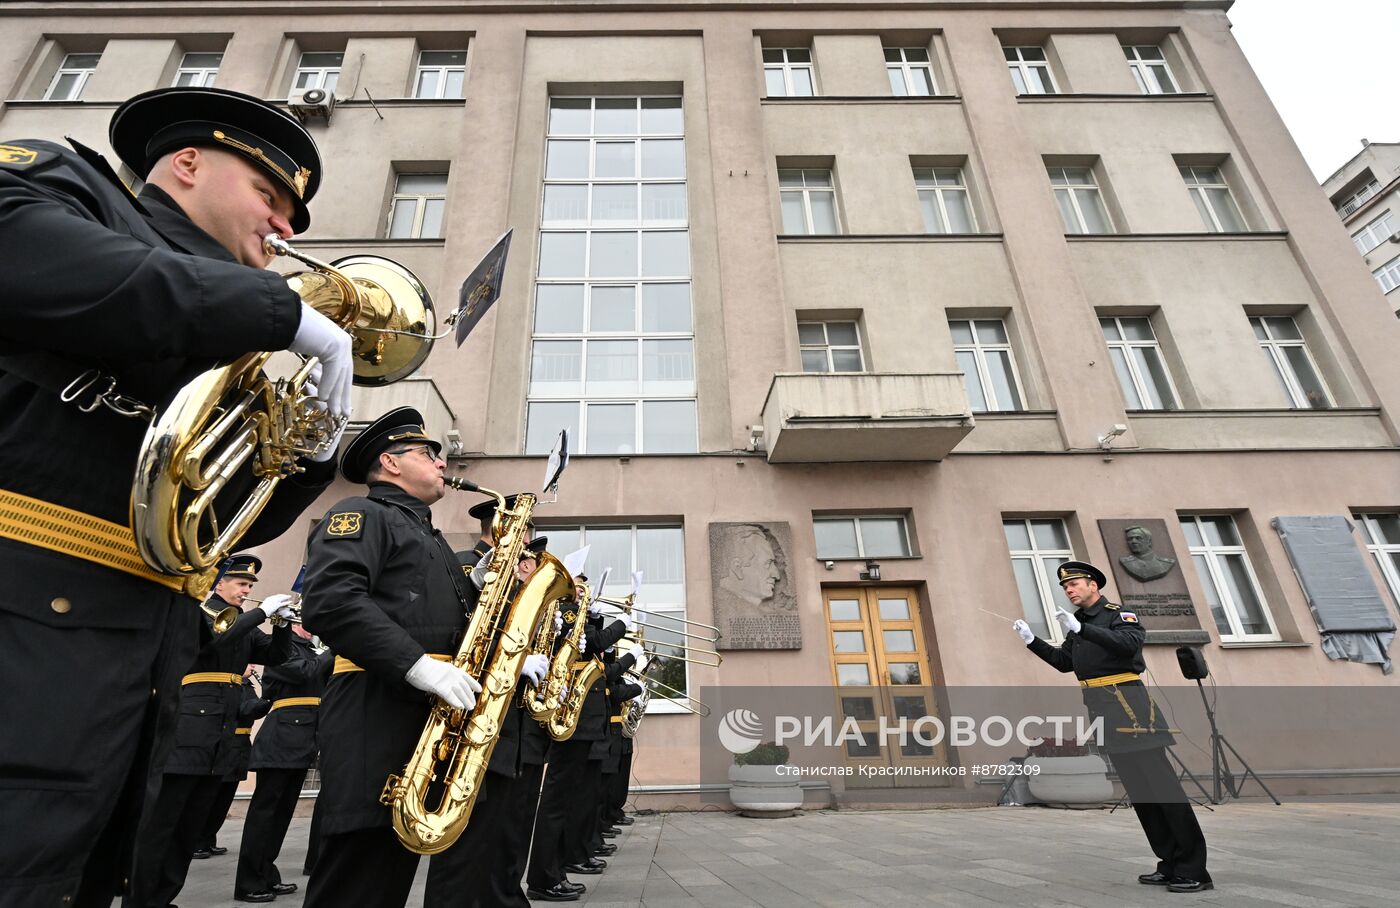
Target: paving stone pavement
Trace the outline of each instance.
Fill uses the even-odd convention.
[[[781,820],[756,820],[717,811],[642,815],[615,840],[621,846],[602,876],[574,878],[590,887],[580,904],[598,908],[689,908],[693,906],[785,908],[864,906],[915,906],[1069,908],[1150,908],[1203,904],[1249,908],[1332,908],[1400,905],[1400,803],[1297,801],[1278,807],[1266,802],[1242,801],[1197,812],[1207,837],[1217,890],[1188,896],[1136,884],[1136,874],[1154,869],[1154,862],[1132,811],[1067,811],[1038,808],[997,808],[909,811],[820,811]],[[219,836],[229,855],[193,863],[181,908],[231,908],[233,878],[242,819],[230,818]],[[310,820],[295,819],[279,865],[286,881],[306,884],[300,873]],[[421,864],[410,905],[421,904],[427,861]],[[276,908],[300,908],[301,892],[277,899]]]

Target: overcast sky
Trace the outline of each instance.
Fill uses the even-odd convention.
[[[1319,181],[1326,178],[1361,149],[1360,140],[1400,142],[1400,33],[1400,0],[1237,0],[1228,14],[1236,38]]]

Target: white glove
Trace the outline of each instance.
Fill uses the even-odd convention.
[[[633,615],[629,612],[623,611],[618,616],[618,620],[622,621],[628,632],[630,633],[636,628],[636,621]]]
[[[472,710],[476,703],[476,694],[482,690],[480,684],[465,671],[449,663],[436,660],[425,654],[418,659],[405,676],[405,681],[415,688],[440,697],[455,709]]]
[[[642,655],[638,656],[633,671],[639,674],[644,672],[650,661],[650,657],[643,650]]]
[[[268,617],[289,618],[297,615],[293,605],[295,598],[289,594],[275,594],[265,598],[259,606]]]
[[[641,665],[645,657],[645,651],[640,643],[635,643],[628,649],[628,653],[632,655],[637,665]]]
[[[483,589],[486,581],[486,575],[489,571],[495,549],[488,549],[486,553],[482,555],[470,574],[471,583],[479,589]]]
[[[549,658],[542,654],[530,654],[525,658],[520,675],[521,679],[529,678],[533,684],[537,686],[541,684],[548,670],[550,662]]]
[[[1029,645],[1036,637],[1029,627],[1026,621],[1017,619],[1012,626],[1024,644]]]
[[[339,422],[333,434],[322,450],[307,456],[311,461],[321,463],[328,462],[336,456],[341,439],[350,421],[346,419]],[[323,367],[319,361],[314,365],[305,385],[305,390],[312,399],[309,405],[316,410],[326,410],[326,403],[318,397]]]
[[[562,632],[564,624],[563,614],[557,608],[556,610],[553,617],[555,633],[557,634]]]
[[[353,365],[351,359],[352,344],[350,335],[303,301],[299,326],[289,351],[303,355],[318,357],[323,367],[317,395],[327,406],[332,417],[348,420],[351,414],[351,390],[353,378]]]
[[[1061,607],[1057,607],[1055,618],[1066,634],[1079,632],[1081,628],[1081,623],[1071,614],[1066,611]]]

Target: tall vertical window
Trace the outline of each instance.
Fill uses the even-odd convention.
[[[964,233],[976,233],[977,229],[961,167],[915,167],[913,170],[917,192],[927,232],[933,234]]]
[[[466,58],[467,51],[420,51],[415,78],[414,97],[424,99],[458,99],[463,97]]]
[[[1400,286],[1400,257],[1395,257],[1380,268],[1374,271],[1373,274],[1384,293],[1388,293]]]
[[[963,371],[970,405],[973,412],[1014,411],[1024,409],[1008,335],[1003,321],[999,319],[949,319],[949,326],[953,341],[955,355],[959,368]]]
[[[1055,94],[1057,90],[1051,74],[1045,50],[1038,46],[1011,46],[1003,48],[1006,62],[1017,93],[1023,95],[1032,95]]]
[[[329,94],[334,92],[339,77],[344,55],[339,52],[303,52],[300,58],[293,82],[293,90],[312,89],[322,89]]]
[[[1330,397],[1294,319],[1286,316],[1251,316],[1250,322],[1260,346],[1275,375],[1293,407],[1323,409],[1331,406]]]
[[[1358,209],[1379,191],[1380,186],[1378,180],[1373,177],[1357,189],[1337,201],[1335,207],[1343,217],[1347,216]]]
[[[550,100],[526,437],[526,454],[546,454],[561,427],[569,427],[576,452],[584,454],[694,453],[698,445],[683,115],[680,97],[557,97]]]
[[[1180,527],[1187,540],[1190,553],[1221,639],[1235,641],[1275,640],[1279,638],[1259,587],[1258,581],[1238,532],[1234,519],[1229,516],[1185,516],[1180,517]]]
[[[1149,319],[1145,317],[1100,317],[1100,323],[1128,409],[1133,410],[1175,410],[1179,404]]]
[[[928,48],[894,48],[886,47],[884,51],[887,72],[892,92],[896,96],[930,96],[938,93],[933,76]]]
[[[65,56],[43,99],[57,101],[72,101],[80,99],[86,83],[94,71],[101,56],[101,53],[72,53]]]
[[[686,617],[684,542],[682,526],[677,525],[602,525],[577,526],[541,525],[539,532],[549,536],[551,552],[566,554],[587,545],[590,549],[585,571],[596,584],[605,569],[610,569],[605,590],[593,589],[594,594],[618,600],[630,594],[632,572],[641,572],[644,577],[635,604],[646,611],[642,619],[648,626],[643,631],[648,649],[658,654],[658,661],[648,672],[648,677],[662,682],[653,688],[651,705],[658,706],[658,698],[672,699],[688,691],[686,661],[669,657],[685,655],[685,638],[681,632],[690,630],[679,620]],[[658,711],[674,711],[680,708],[662,702]]]
[[[780,169],[778,173],[784,233],[792,235],[827,235],[840,233],[833,178],[830,169]]]
[[[1003,527],[1025,620],[1038,637],[1057,643],[1063,640],[1063,633],[1053,617],[1057,607],[1067,607],[1069,603],[1058,583],[1057,572],[1059,565],[1074,558],[1064,523],[1059,519],[1016,519],[1003,519]]]
[[[388,221],[387,237],[399,239],[412,238],[441,238],[446,198],[447,174],[400,174],[397,179]]]
[[[1354,244],[1362,255],[1366,255],[1393,236],[1395,232],[1391,211],[1386,211],[1377,218],[1368,223],[1363,229],[1352,236]]]
[[[1361,523],[1367,550],[1371,553],[1387,585],[1393,601],[1400,607],[1400,513],[1366,513],[1356,515],[1356,519]]]
[[[1160,47],[1153,45],[1141,45],[1129,46],[1125,45],[1122,49],[1141,92],[1148,95],[1159,94],[1175,94],[1179,91]]]
[[[186,53],[182,59],[173,84],[177,86],[206,87],[213,87],[222,59],[223,53]]]
[[[814,321],[797,323],[803,373],[862,372],[864,368],[858,325],[853,321],[833,321],[825,322]]]
[[[811,50],[807,48],[764,48],[762,52],[767,96],[775,97],[814,96],[816,89]]]
[[[1092,170],[1087,167],[1047,167],[1055,197],[1067,234],[1106,234],[1114,232]]]
[[[1239,233],[1247,229],[1243,218],[1218,167],[1189,165],[1178,168],[1208,232]]]

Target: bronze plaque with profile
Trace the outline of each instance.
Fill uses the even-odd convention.
[[[1101,519],[1098,524],[1108,554],[1115,587],[1106,593],[1109,599],[1120,604],[1124,610],[1137,613],[1147,631],[1147,644],[1209,643],[1209,634],[1202,628],[1186,584],[1184,570],[1189,568],[1176,555],[1164,520],[1159,519]]]

